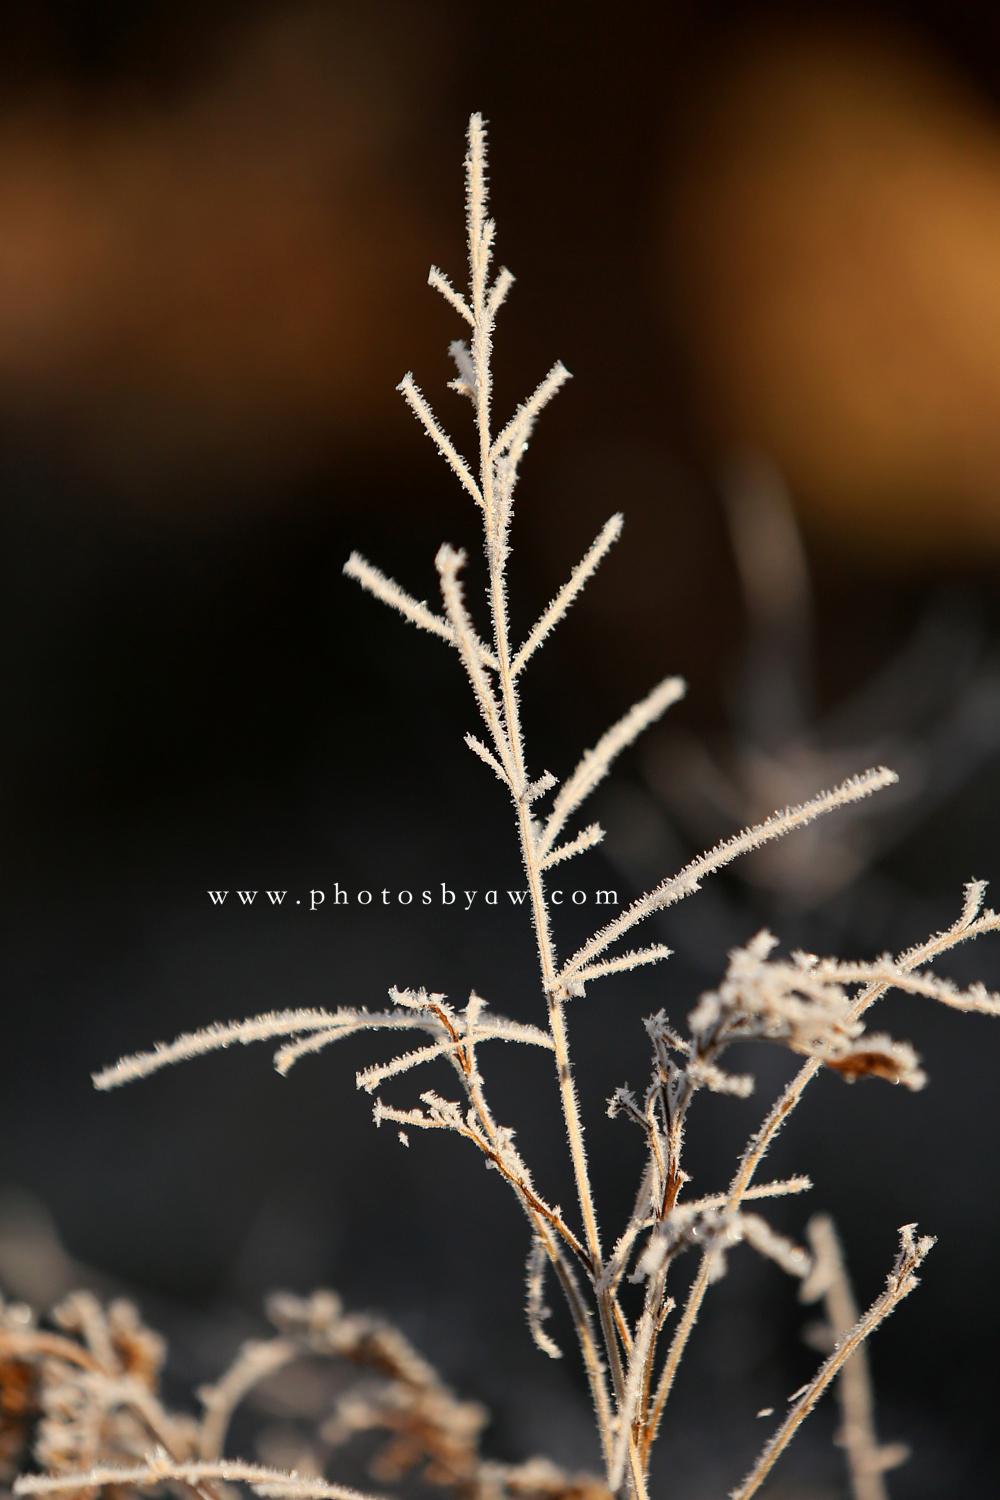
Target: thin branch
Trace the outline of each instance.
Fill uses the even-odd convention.
[[[235,1362],[216,1384],[203,1387],[199,1392],[204,1411],[198,1442],[199,1457],[207,1462],[221,1458],[231,1415],[253,1388],[299,1356],[300,1351],[291,1339],[276,1338],[265,1341],[253,1340],[244,1344]]]
[[[465,607],[459,575],[459,571],[465,560],[465,554],[443,544],[434,559],[439,574],[444,604],[458,641],[459,649],[484,720],[488,728],[499,759],[503,766],[515,795],[521,791],[524,778],[519,773],[511,742],[491,685],[480,663],[477,637]]]
[[[343,570],[346,575],[354,579],[368,592],[396,610],[417,627],[436,635],[455,647],[457,642],[454,630],[447,620],[431,611],[424,602],[417,600],[356,552],[352,553]],[[480,656],[484,665],[496,669],[496,658],[484,645],[480,644]]]
[[[687,686],[679,677],[668,677],[631,709],[604,734],[593,749],[587,750],[555,800],[552,812],[543,829],[538,845],[539,853],[544,856],[568,819],[608,773],[614,760],[639,737],[641,733],[684,695]]]
[[[565,615],[568,609],[593,574],[608,551],[621,534],[623,516],[618,512],[608,520],[582,560],[577,564],[570,577],[547,607],[512,661],[511,674],[516,677],[527,661],[553,628]]]
[[[92,1075],[97,1090],[108,1090],[151,1075],[178,1062],[227,1048],[234,1043],[244,1045],[300,1032],[326,1030],[336,1023],[337,1015],[324,1010],[300,1009],[288,1011],[266,1013],[239,1022],[215,1023],[197,1032],[182,1034],[171,1043],[157,1043],[152,1050],[123,1057],[111,1066]]]
[[[505,300],[508,293],[515,281],[514,277],[506,267],[501,267],[488,296],[486,310],[488,319],[491,327],[499,308]]]
[[[804,1175],[798,1175],[789,1178],[752,1186],[743,1194],[743,1201],[769,1198],[797,1194],[812,1190],[813,1184],[810,1178]],[[690,1211],[718,1208],[726,1206],[729,1194],[719,1193],[689,1201],[685,1199],[685,1207]]]
[[[568,985],[579,968],[605,950],[622,935],[654,912],[664,909],[698,890],[703,879],[742,855],[807,824],[825,813],[858,801],[896,782],[897,774],[880,766],[848,780],[802,805],[789,808],[719,844],[687,865],[681,871],[638,899],[612,922],[592,936],[564,965],[558,977],[559,984]]]
[[[897,1260],[888,1278],[886,1289],[844,1337],[804,1390],[763,1450],[743,1482],[730,1492],[730,1500],[748,1500],[756,1493],[804,1419],[809,1414],[824,1391],[863,1342],[890,1314],[918,1283],[915,1272],[933,1245],[935,1240],[928,1235],[916,1241],[913,1224],[900,1229],[901,1247]]]
[[[455,448],[450,439],[438,423],[426,399],[413,380],[412,374],[407,373],[396,389],[401,393],[429,436],[468,492],[481,507],[484,503],[483,495],[467,464]]]
[[[539,869],[544,870],[587,850],[602,842],[605,836],[605,830],[596,822],[587,826],[579,835],[550,851],[539,863]]]
[[[472,312],[464,298],[452,285],[448,277],[437,267],[432,265],[428,274],[428,284],[443,296],[460,316],[471,325],[474,321]]]
[[[823,961],[810,971],[821,980],[829,979],[842,984],[863,983],[868,985],[875,984],[885,989],[895,988],[903,992],[933,999],[955,1010],[995,1016],[1000,1015],[1000,994],[991,993],[980,983],[961,991],[953,982],[931,973],[905,970],[890,958],[868,963],[844,963],[834,960]]]
[[[449,1039],[445,1039],[400,1055],[383,1064],[377,1064],[356,1073],[356,1087],[370,1093],[383,1082],[414,1067],[452,1052],[460,1043]]]
[[[526,1309],[529,1328],[534,1342],[541,1351],[553,1359],[563,1358],[562,1351],[542,1327],[543,1318],[549,1316],[549,1310],[544,1304],[544,1275],[548,1257],[543,1243],[536,1234],[532,1239],[526,1269]]]
[[[464,736],[467,747],[492,769],[504,786],[513,791],[508,774],[486,746],[476,737],[469,733]]]
[[[139,1488],[151,1487],[171,1480],[193,1486],[210,1479],[247,1483],[259,1495],[287,1500],[372,1500],[372,1496],[347,1486],[331,1484],[319,1478],[306,1477],[266,1466],[233,1461],[178,1463],[158,1454],[145,1464],[132,1467],[98,1466],[80,1472],[51,1475],[23,1475],[14,1482],[13,1489],[15,1494],[50,1494],[65,1491],[82,1491],[109,1486],[133,1485]]]
[[[836,1440],[846,1453],[853,1500],[890,1500],[882,1476],[885,1471],[903,1461],[907,1455],[906,1447],[899,1444],[884,1448],[879,1445],[874,1421],[874,1398],[866,1348],[862,1343],[842,1366],[837,1384],[842,1421]],[[801,1301],[808,1302],[822,1298],[834,1348],[849,1334],[859,1316],[833,1221],[828,1215],[815,1215],[806,1227],[813,1255],[813,1267],[800,1292]]]
[[[526,446],[537,417],[548,403],[571,376],[561,361],[557,361],[529,398],[519,406],[515,414],[494,441],[490,451],[490,458],[495,459],[508,450],[515,463]]]
[[[577,971],[574,977],[574,987],[590,980],[614,973],[627,971],[643,965],[659,962],[671,956],[672,950],[662,944],[655,944],[643,949],[633,950],[585,967]]]

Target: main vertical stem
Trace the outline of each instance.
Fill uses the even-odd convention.
[[[473,117],[467,158],[471,303],[473,317],[472,358],[476,379],[475,400],[490,606],[506,740],[513,773],[512,785],[523,863],[528,883],[543,987],[554,1049],[561,1104],[604,1343],[619,1409],[624,1386],[611,1291],[602,1287],[603,1260],[578,1103],[572,1072],[563,1005],[556,981],[557,968],[531,814],[516,687],[511,671],[504,540],[509,493],[498,494],[490,426],[492,312],[489,305],[488,278],[493,225],[486,217],[485,157],[482,121]],[[605,1458],[609,1461],[613,1438],[605,1401],[603,1372],[587,1358],[588,1376],[595,1388],[595,1401]],[[632,1483],[637,1496],[645,1493],[640,1476]]]

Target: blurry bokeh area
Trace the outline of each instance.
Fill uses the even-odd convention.
[[[445,386],[456,317],[425,284],[431,261],[463,282],[462,137],[472,109],[488,118],[499,259],[517,275],[497,336],[497,406],[504,417],[560,357],[575,376],[534,434],[515,517],[512,611],[525,631],[614,510],[627,517],[622,539],[524,681],[533,770],[567,775],[584,747],[668,671],[688,679],[689,697],[630,754],[594,801],[609,838],[572,877],[630,898],[715,840],[872,764],[899,770],[899,788],[751,858],[649,928],[676,951],[665,967],[595,989],[570,1015],[597,1186],[612,1241],[631,1210],[640,1142],[603,1111],[615,1087],[646,1082],[644,1016],[664,1006],[678,1023],[721,974],[727,949],[768,925],[786,947],[859,959],[901,949],[954,920],[965,880],[1000,876],[1000,11],[973,0],[905,4],[507,3],[33,0],[0,9],[0,879],[4,959],[0,1281],[12,1295],[52,1301],[77,1274],[133,1294],[172,1335],[177,1389],[210,1379],[256,1322],[265,1290],[325,1285],[394,1317],[456,1387],[494,1409],[493,1452],[596,1465],[580,1372],[535,1351],[521,1317],[526,1234],[498,1179],[451,1140],[376,1132],[353,1075],[379,1048],[356,1040],[277,1079],[263,1050],[214,1058],[105,1097],[88,1076],[117,1056],[211,1021],[299,1005],[380,1005],[392,983],[483,996],[522,1021],[539,1015],[531,933],[503,908],[393,905],[392,892],[516,888],[521,877],[504,797],[461,740],[476,724],[463,674],[441,643],[408,629],[341,575],[356,548],[421,599],[434,596],[433,556],[442,539],[482,556],[474,512],[393,389],[409,369],[459,443],[472,442],[468,410]],[[773,1220],[795,1236],[814,1207],[836,1216],[864,1304],[881,1288],[903,1222],[940,1236],[920,1288],[873,1345],[881,1433],[914,1449],[890,1484],[899,1500],[986,1492],[995,1468],[1000,1026],[912,1001],[886,1004],[885,1028],[916,1042],[932,1082],[921,1095],[823,1078],[774,1153],[774,1174],[809,1172],[814,1201],[777,1204]],[[678,1394],[658,1492],[689,1500],[727,1492],[766,1435],[756,1411],[781,1404],[813,1369],[793,1289],[744,1251],[712,1301]],[[496,1058],[494,1086],[541,1184],[568,1205],[571,1193],[544,1061]],[[698,1191],[717,1191],[787,1065],[761,1050],[755,1101],[699,1100],[689,1143]],[[773,1495],[845,1495],[831,1409],[789,1455]],[[951,955],[941,971],[1000,989],[1000,941]],[[563,949],[595,926],[584,907],[563,914]],[[336,908],[334,885],[391,897]],[[386,1087],[409,1106],[428,1075]]]

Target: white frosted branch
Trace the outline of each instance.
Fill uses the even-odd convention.
[[[357,1010],[345,1007],[330,1016],[328,1026],[313,1034],[279,1048],[274,1058],[274,1067],[283,1077],[301,1056],[321,1050],[331,1042],[365,1031],[418,1029],[427,1024],[423,1019],[401,1011],[370,1012],[362,1008]]]
[[[343,570],[346,575],[354,579],[367,591],[397,611],[413,624],[445,640],[454,647],[457,643],[454,630],[447,620],[431,611],[425,602],[417,600],[358,553],[353,551]],[[496,657],[482,644],[480,654],[484,665],[497,669]]]
[[[853,777],[804,804],[786,809],[722,842],[684,867],[681,871],[638,899],[608,925],[593,935],[565,964],[558,977],[561,984],[569,984],[578,970],[646,917],[673,904],[698,890],[703,879],[740,856],[792,831],[835,809],[858,801],[896,782],[897,775],[883,766]]]
[[[335,1023],[314,1034],[285,1045],[276,1053],[274,1061],[277,1071],[283,1075],[304,1056],[318,1052],[331,1043],[362,1030],[424,1030],[432,1034],[444,1053],[454,1046],[454,1040],[442,1035],[447,1029],[432,1010],[414,1005],[411,1009],[377,1013],[345,1011],[333,1019]],[[460,1041],[500,1040],[538,1046],[551,1050],[554,1044],[548,1033],[529,1024],[515,1022],[501,1016],[491,1014],[470,1016],[471,1002],[466,1014],[453,1017],[453,1025]],[[406,1004],[405,993],[393,992],[393,997]]]
[[[564,384],[572,377],[561,361],[557,361],[529,398],[519,406],[514,415],[493,442],[489,458],[494,459],[509,451],[516,464],[527,443],[537,417]]]
[[[539,869],[544,870],[599,844],[605,836],[605,831],[598,822],[587,826],[578,836],[554,848],[539,861]]]
[[[656,1315],[648,1303],[640,1316],[628,1362],[625,1382],[618,1410],[618,1427],[609,1474],[609,1487],[616,1493],[620,1490],[630,1449],[634,1442],[633,1431],[643,1390],[643,1377],[658,1329]]]
[[[373,1110],[373,1117],[377,1127],[384,1121],[425,1129],[440,1129],[457,1130],[461,1133],[472,1134],[464,1125],[457,1105],[455,1105],[455,1118],[447,1118],[440,1114],[432,1114],[418,1108],[404,1109],[389,1105],[380,1099],[376,1099]]]
[[[467,223],[470,263],[470,281],[473,294],[473,311],[477,312],[477,304],[482,305],[485,298],[492,227],[486,217],[487,198],[486,177],[486,141],[485,122],[477,111],[470,118],[468,133],[468,147],[465,160]]]
[[[516,792],[518,779],[513,762],[512,749],[508,741],[500,709],[482,665],[478,649],[479,641],[465,607],[458,573],[465,560],[465,554],[444,543],[437,553],[435,563],[439,574],[444,604],[456,636],[461,654],[483,717],[511,786]]]
[[[606,553],[621,534],[624,517],[619,512],[610,518],[583,558],[577,565],[570,577],[544,611],[511,663],[511,674],[516,676],[533,653],[556,624],[561,620],[576,597],[596,570]]]
[[[411,373],[407,373],[397,387],[424,428],[465,488],[481,507],[484,503],[480,488],[467,464],[437,421],[426,399],[415,383]]]
[[[886,1319],[899,1303],[918,1283],[915,1271],[935,1242],[930,1236],[916,1240],[913,1233],[914,1225],[901,1228],[901,1249],[884,1291],[848,1333],[844,1335],[833,1352],[806,1386],[742,1483],[730,1492],[730,1500],[748,1500],[757,1493],[776,1461],[825,1390],[866,1338]]]
[[[890,1500],[883,1478],[884,1471],[905,1460],[908,1452],[903,1445],[880,1446],[876,1433],[874,1399],[866,1348],[862,1343],[842,1366],[838,1382],[838,1394],[842,1420],[836,1442],[844,1449],[847,1459],[853,1500]],[[826,1215],[816,1215],[808,1222],[807,1231],[813,1253],[813,1267],[800,1292],[800,1301],[809,1302],[822,1298],[828,1322],[831,1341],[835,1344],[848,1334],[858,1319],[858,1311],[833,1221]]]
[[[511,789],[511,784],[507,773],[493,754],[478,738],[470,733],[464,736],[466,744],[484,763],[490,767],[505,786]]]
[[[686,684],[678,677],[668,677],[631,709],[604,734],[593,749],[585,751],[578,765],[557,796],[551,814],[544,826],[538,847],[540,855],[546,854],[567,820],[605,777],[615,759],[638,738],[641,733],[684,695]]]
[[[508,293],[515,280],[511,272],[505,267],[501,267],[488,296],[486,310],[488,320],[491,327],[499,308],[505,300]]]
[[[242,1021],[214,1024],[195,1032],[182,1034],[171,1043],[158,1042],[152,1050],[124,1057],[109,1067],[93,1075],[94,1086],[100,1090],[107,1090],[150,1075],[176,1063],[226,1048],[235,1043],[243,1045],[305,1031],[327,1030],[336,1020],[336,1015],[324,1010],[301,1009],[262,1014]]]
[[[438,267],[431,265],[428,276],[428,284],[433,288],[438,291],[460,316],[471,325],[474,323],[474,317],[464,297],[454,288],[449,279]]]
[[[529,784],[525,791],[523,800],[528,804],[537,800],[558,785],[558,780],[551,772],[546,770],[537,780]]]
[[[458,373],[456,378],[448,382],[448,387],[457,393],[467,395],[475,404],[476,392],[476,376],[474,364],[467,344],[462,340],[454,340],[449,345],[449,354],[455,363]]]
[[[259,1495],[287,1500],[372,1500],[371,1495],[343,1485],[331,1484],[320,1478],[308,1477],[266,1466],[231,1460],[212,1462],[179,1463],[158,1454],[145,1464],[130,1467],[98,1466],[73,1473],[23,1475],[14,1482],[13,1489],[15,1494],[49,1494],[64,1491],[81,1491],[108,1486],[134,1486],[142,1488],[174,1481],[193,1486],[212,1479],[248,1483]]]
[[[743,1200],[762,1199],[795,1194],[810,1191],[813,1186],[811,1179],[804,1175],[796,1175],[789,1178],[751,1186],[743,1196]],[[690,1211],[700,1211],[724,1207],[728,1200],[728,1194],[720,1193],[703,1197],[689,1202],[685,1199],[685,1207]]]
[[[577,970],[574,976],[574,983],[581,983],[610,974],[630,970],[642,965],[656,963],[671,956],[672,950],[661,944],[655,944],[643,949],[634,950]]]
[[[926,971],[907,971],[889,958],[871,963],[842,963],[835,960],[821,961],[811,972],[823,980],[829,979],[841,983],[855,983],[876,984],[933,999],[956,1010],[996,1016],[1000,1014],[1000,994],[990,992],[980,983],[961,991],[953,982]]]
[[[459,1043],[448,1039],[397,1056],[386,1063],[372,1066],[356,1073],[356,1086],[370,1093],[382,1082],[416,1066],[452,1052]]]
[[[469,1025],[463,1038],[476,1043],[485,1040],[504,1040],[542,1047],[548,1050],[554,1050],[554,1044],[548,1032],[529,1024],[512,1021],[497,1015],[491,1015],[476,1020],[474,1025]]]

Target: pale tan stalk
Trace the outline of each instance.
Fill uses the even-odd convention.
[[[874,1399],[866,1347],[861,1343],[841,1368],[837,1385],[841,1414],[841,1427],[836,1439],[846,1454],[853,1500],[890,1500],[883,1478],[884,1472],[906,1459],[907,1449],[901,1445],[885,1448],[879,1445],[875,1426]],[[814,1258],[813,1268],[800,1293],[803,1302],[822,1298],[834,1347],[838,1347],[858,1322],[859,1314],[832,1219],[826,1215],[814,1215],[806,1228]]]
[[[633,927],[653,913],[664,909],[698,890],[703,879],[740,856],[805,825],[828,812],[860,800],[896,782],[896,774],[883,766],[849,778],[836,787],[799,806],[792,807],[744,830],[693,860],[676,875],[667,879],[637,900],[608,925],[597,932],[565,963],[558,978],[562,984],[569,983],[578,969],[605,950]]]
[[[488,591],[504,732],[496,748],[511,780],[544,992],[546,996],[562,1109],[592,1275],[596,1283],[601,1275],[602,1253],[561,998],[555,992],[556,962],[534,825],[526,795],[528,785],[515,682],[512,672],[504,562],[494,488],[493,445],[490,434],[490,341],[495,304],[491,306],[486,292],[493,224],[485,216],[485,138],[481,118],[475,115],[470,123],[467,167],[470,253],[470,284],[473,325],[471,352],[476,379],[475,400],[480,453],[480,491],[482,495],[489,580]],[[606,1292],[598,1294],[600,1321],[616,1392],[620,1400],[622,1380],[612,1297]],[[611,1434],[606,1399],[594,1397],[606,1461],[610,1462]],[[604,1382],[595,1351],[583,1349],[592,1391],[602,1390]],[[549,381],[551,395],[561,382],[561,376]]]
[[[622,514],[617,513],[610,518],[570,577],[544,611],[516,655],[511,667],[512,675],[517,676],[530,657],[564,615],[576,597],[596,570],[606,553],[620,535],[623,522]]]
[[[580,834],[551,850],[539,863],[539,869],[545,870],[603,842],[604,830],[597,822],[586,827]]]
[[[462,484],[479,506],[484,506],[484,498],[467,465],[437,421],[426,399],[413,380],[412,374],[408,373],[397,387]]]
[[[468,1040],[455,1059],[464,1075],[469,1096],[487,1138],[494,1147],[496,1163],[512,1183],[532,1224],[533,1231],[548,1257],[559,1280],[571,1314],[589,1383],[606,1467],[611,1463],[612,1414],[600,1356],[594,1340],[590,1313],[582,1296],[573,1271],[551,1231],[556,1228],[584,1262],[583,1249],[562,1223],[561,1216],[543,1205],[526,1182],[514,1179],[506,1169],[498,1146],[496,1125],[484,1094],[473,1042]],[[452,1029],[443,1015],[444,1025]]]
[[[358,553],[353,552],[342,570],[369,593],[396,610],[417,627],[426,630],[453,645],[457,644],[454,631],[448,621],[433,613],[424,602],[417,600]],[[484,646],[481,650],[481,659],[486,666],[495,667],[495,659]]]
[[[795,1402],[785,1419],[765,1446],[753,1467],[741,1484],[730,1492],[730,1500],[748,1500],[756,1493],[804,1419],[833,1380],[860,1347],[865,1339],[879,1326],[918,1283],[915,1271],[935,1242],[930,1236],[914,1241],[913,1225],[901,1229],[902,1247],[884,1291],[844,1337]]]
[[[140,1488],[156,1486],[172,1480],[196,1487],[205,1480],[218,1479],[249,1484],[257,1494],[289,1500],[372,1500],[372,1496],[347,1486],[328,1483],[322,1479],[302,1476],[261,1465],[227,1460],[212,1462],[179,1463],[157,1455],[144,1464],[131,1467],[99,1466],[78,1473],[23,1475],[14,1482],[14,1494],[50,1494],[66,1491],[85,1491],[106,1486],[133,1485]]]
[[[638,702],[604,734],[593,749],[585,751],[579,763],[560,791],[538,840],[540,855],[545,855],[569,818],[609,772],[614,760],[638,738],[646,728],[663,714],[667,708],[681,699],[686,691],[686,685],[682,679],[672,675],[660,683],[643,699]]]

